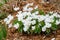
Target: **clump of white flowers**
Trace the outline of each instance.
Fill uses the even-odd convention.
[[[27,4],[27,5],[23,7],[23,11],[18,11],[16,15],[17,18],[13,21],[13,28],[14,26],[17,30],[18,29],[19,32],[23,32],[32,33],[39,33],[43,32],[50,33],[52,29],[53,30],[57,30],[58,26],[60,23],[60,15],[56,12],[50,12],[46,14],[42,11],[38,9],[38,6],[34,7],[34,9],[32,8],[28,8],[29,6],[33,6],[33,3],[29,3],[31,4]],[[4,19],[4,22],[6,22],[6,24],[9,24],[10,22],[13,18],[13,16],[9,15],[8,17]],[[12,24],[9,25],[9,26],[10,27]],[[19,9],[18,7],[17,9]]]

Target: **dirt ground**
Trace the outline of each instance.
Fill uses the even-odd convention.
[[[20,10],[22,10],[22,5],[23,6],[28,3],[33,2],[35,4],[33,5],[38,5],[39,7],[39,9],[43,10],[45,12],[52,11],[56,11],[60,12],[59,6],[55,6],[58,5],[60,5],[58,2],[60,2],[59,0],[57,3],[56,3],[52,1],[49,2],[51,3],[41,3],[41,0],[30,0],[24,1],[20,0],[16,1],[18,0],[11,0],[4,6],[9,5],[7,7],[2,10],[6,10],[4,11],[11,13],[13,15],[17,13],[12,10],[13,6],[13,5],[18,6],[21,8]],[[9,29],[8,28],[8,32],[6,40],[51,40],[52,38],[56,38],[56,40],[60,40],[60,30],[58,30],[54,32],[48,36],[44,35],[45,34],[34,35],[30,35],[18,33],[17,30],[16,30],[13,28]],[[14,1],[14,2],[13,3],[13,1]],[[7,8],[8,7],[10,8]]]
[[[55,40],[60,40],[60,30],[55,31],[49,35],[39,34],[40,35],[35,34],[37,35],[30,35],[18,33],[16,30],[12,29],[10,29],[9,31],[8,29],[8,34],[6,40],[51,40],[53,38],[57,39]]]

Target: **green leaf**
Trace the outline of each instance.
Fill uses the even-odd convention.
[[[34,11],[33,9],[31,13],[33,13],[37,11],[39,11],[39,9],[34,9]]]
[[[34,19],[36,20],[36,24],[39,24],[38,19]]]
[[[58,21],[58,18],[56,17],[54,17],[54,22],[50,24],[52,24],[51,30],[52,29],[53,30],[57,30],[58,28],[56,24],[55,25],[57,19]]]
[[[54,23],[52,23],[52,25],[51,29],[53,30],[57,30],[58,28],[56,24]]]
[[[4,4],[0,3],[0,7]]]
[[[4,25],[0,24],[0,40],[4,39],[5,37],[6,39],[7,33],[6,29]]]
[[[41,15],[45,15],[43,11],[37,8],[38,9],[34,9],[31,13],[33,13],[37,11],[39,11],[40,16]]]
[[[0,40],[4,39],[3,38],[3,33],[4,32],[0,31]]]
[[[23,21],[18,21],[18,19],[16,19],[13,21],[13,25],[17,23],[19,23],[18,33],[19,32],[23,33],[21,32],[23,32],[23,28],[24,26],[22,22]]]
[[[35,27],[35,31],[34,29],[35,33],[41,34],[39,33],[41,33],[41,29],[39,25],[36,25]]]
[[[58,19],[60,18],[54,17],[54,23],[56,23],[56,20],[60,20]]]
[[[39,23],[36,19],[36,23],[34,32],[40,34],[42,29],[41,28],[39,25]]]
[[[46,29],[46,32],[45,32],[47,35],[50,34],[51,30],[50,29]]]
[[[31,34],[29,33],[33,34],[33,31],[31,29],[31,25],[27,31],[28,34]]]
[[[24,26],[22,22],[20,20],[19,23],[20,24],[18,29],[19,30],[17,31],[22,33],[23,32],[23,28]]]
[[[6,28],[3,26],[2,29],[4,38],[6,38],[7,34]]]
[[[45,15],[43,11],[41,10],[39,10],[39,14],[41,15]]]
[[[42,27],[46,24],[44,23],[46,22],[42,21],[40,23]]]
[[[19,22],[18,19],[14,19],[13,24],[13,25]]]
[[[28,16],[28,15],[24,18],[25,20]]]

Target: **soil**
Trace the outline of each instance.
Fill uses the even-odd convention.
[[[16,32],[16,30],[11,29],[8,31],[8,35],[6,40],[51,40],[53,38],[57,39],[55,40],[60,40],[60,30],[54,31],[52,34],[48,35],[41,34],[37,35],[31,35],[23,34]]]
[[[56,5],[60,5],[60,4],[57,3],[60,2],[60,0],[56,3],[54,1],[49,1],[50,3],[45,2],[45,3],[41,3],[41,0],[19,0],[17,1],[17,0],[10,0],[8,3],[5,4],[3,7],[6,7],[6,8],[3,8],[3,10],[5,10],[6,12],[9,12],[10,14],[15,15],[16,13],[15,11],[13,11],[13,7],[18,6],[21,8],[20,10],[22,10],[22,8],[24,5],[28,3],[33,2],[35,7],[35,5],[38,5],[39,6],[39,9],[43,10],[44,12],[49,12],[49,11],[58,11],[59,13],[60,9],[59,9],[59,6],[56,6]],[[8,31],[7,30],[8,33],[6,38],[6,40],[51,40],[52,38],[56,38],[56,40],[60,40],[60,30],[55,31],[53,33],[47,36],[47,35],[44,35],[44,34],[39,34],[39,35],[27,35],[27,34],[18,33],[17,30],[13,28],[10,29],[8,29]],[[9,5],[6,7],[6,5]],[[9,8],[7,8],[8,6]],[[54,3],[53,2],[54,2]],[[14,6],[13,6],[14,5]]]

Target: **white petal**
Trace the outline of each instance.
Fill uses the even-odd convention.
[[[46,31],[46,27],[42,27],[42,31],[45,32]]]
[[[19,25],[18,23],[13,26],[17,29],[18,29]]]
[[[27,11],[29,11],[29,12],[33,10],[33,8],[28,8]]]
[[[22,12],[23,11],[19,11],[18,14],[21,14]]]
[[[56,24],[59,25],[60,23],[60,21],[56,20]]]
[[[11,20],[14,18],[11,14],[9,16],[8,14],[8,19]]]
[[[6,21],[6,24],[9,24],[10,22],[10,20]]]
[[[32,30],[35,30],[35,26],[32,26]]]
[[[19,9],[19,7],[15,7],[14,10],[14,11],[18,11]]]
[[[45,27],[48,28],[52,27],[51,26],[51,24],[46,22],[46,23]]]
[[[30,28],[26,26],[22,29],[25,31],[25,32]]]
[[[11,28],[12,27],[12,23],[8,25],[8,28]]]
[[[34,20],[30,23],[32,23],[32,25],[36,24],[36,21]]]
[[[50,39],[53,40],[55,40],[55,38]]]
[[[35,14],[39,14],[39,11],[36,11]]]
[[[51,14],[53,14],[53,11],[48,12]]]
[[[6,18],[5,17],[4,22],[8,21],[8,18]]]
[[[34,9],[37,9],[38,7],[39,6],[35,6]]]

